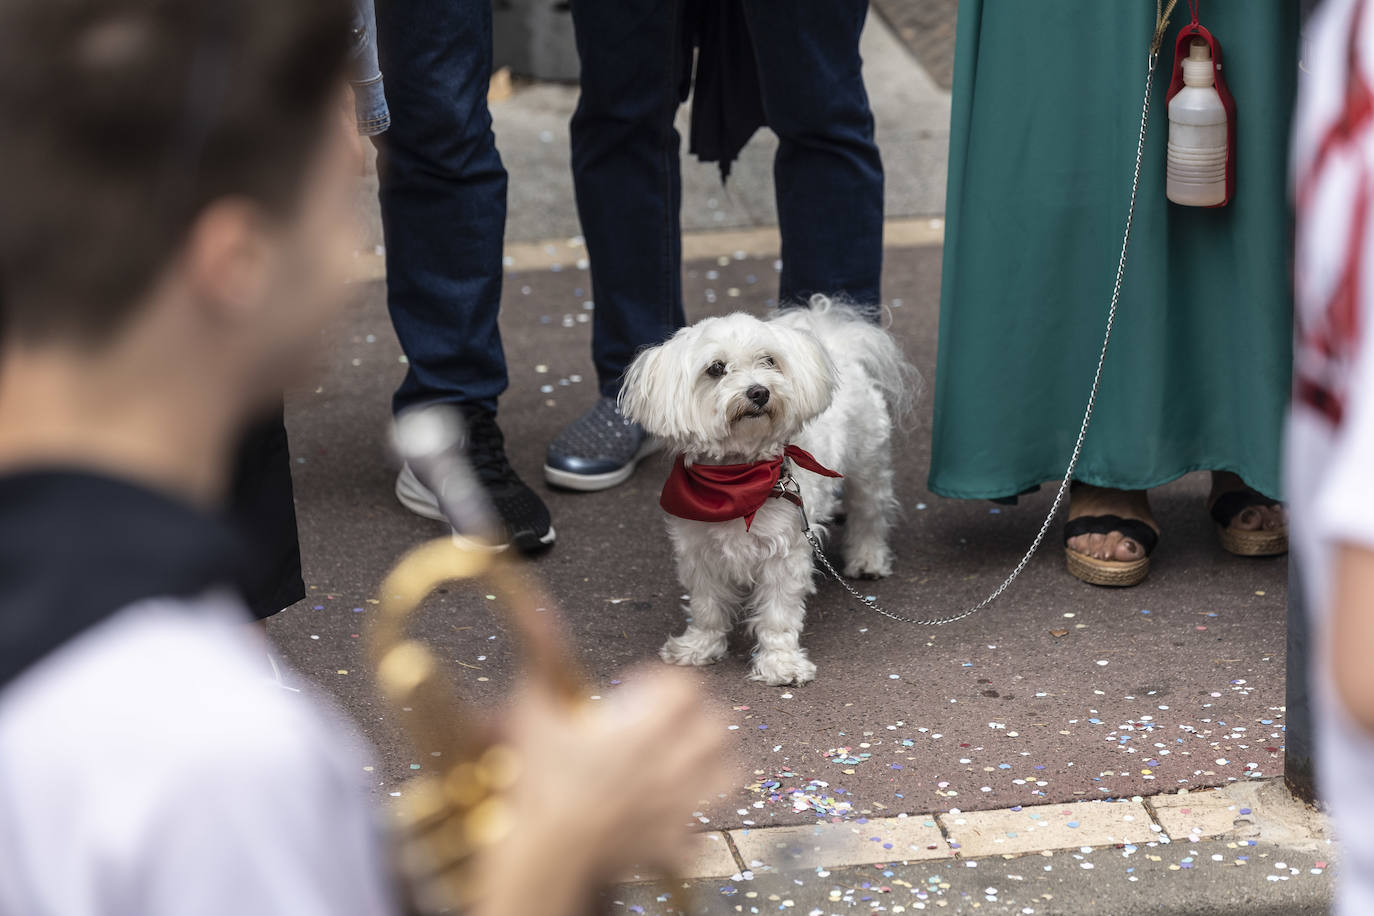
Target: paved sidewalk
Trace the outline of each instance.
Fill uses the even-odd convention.
[[[873,0],[874,12],[881,15],[894,32],[942,88],[950,90],[953,78],[953,65],[958,5],[958,0]]]
[[[824,584],[810,607],[805,642],[821,669],[818,682],[799,690],[764,687],[745,680],[747,641],[737,643],[734,657],[695,676],[728,715],[737,789],[700,807],[709,828],[811,823],[819,813],[843,818],[1127,797],[1276,776],[1283,766],[1285,561],[1240,560],[1222,552],[1203,507],[1205,481],[1191,477],[1162,490],[1155,505],[1166,535],[1149,582],[1131,591],[1095,590],[1066,576],[1060,552],[1051,542],[1002,601],[969,620],[934,630],[906,628],[854,606],[835,584]],[[389,393],[403,369],[375,281],[340,330],[320,386],[292,394],[289,405],[307,582],[313,597],[272,624],[271,632],[291,661],[343,700],[379,747],[374,772],[380,790],[390,792],[428,755],[406,750],[372,695],[357,646],[374,589],[396,555],[442,528],[412,517],[395,502],[383,443]],[[561,598],[597,697],[616,688],[627,666],[656,663],[655,650],[682,622],[670,551],[655,501],[667,464],[654,459],[622,488],[600,494],[546,493],[561,537],[556,548],[532,567]],[[896,530],[897,574],[868,588],[898,612],[953,610],[978,601],[1013,566],[1037,529],[1049,498],[1044,492],[1013,507],[937,499],[926,491],[929,398],[896,460],[905,513]],[[528,480],[538,481],[547,437],[591,402],[586,270],[567,264],[509,276],[503,323],[513,382],[501,409],[515,463]],[[514,661],[506,629],[484,594],[458,588],[437,600],[418,630],[449,662],[463,692],[489,703],[509,689]],[[889,249],[885,286],[903,346],[928,379],[933,373],[940,249]],[[776,291],[772,257],[689,262],[686,283],[689,317],[764,306]]]

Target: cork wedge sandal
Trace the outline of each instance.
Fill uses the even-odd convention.
[[[1149,574],[1150,556],[1160,540],[1158,533],[1145,522],[1113,515],[1079,516],[1067,522],[1064,528],[1066,562],[1069,573],[1087,584],[1109,587],[1128,587],[1140,584]],[[1117,531],[1140,544],[1145,553],[1140,559],[1132,561],[1101,560],[1069,548],[1066,543],[1072,538],[1087,534],[1105,534]]]
[[[1233,555],[1249,557],[1266,557],[1286,554],[1289,549],[1288,529],[1287,525],[1274,529],[1251,531],[1231,528],[1231,524],[1246,508],[1257,507],[1271,508],[1280,507],[1280,503],[1252,490],[1235,490],[1221,495],[1210,508],[1210,513],[1217,526],[1218,536],[1222,547]]]

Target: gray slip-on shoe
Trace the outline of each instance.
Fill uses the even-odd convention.
[[[580,491],[599,491],[619,485],[631,477],[638,462],[662,448],[659,441],[645,432],[642,427],[622,416],[616,398],[602,397],[593,407],[562,430],[546,449],[545,479],[551,486]]]

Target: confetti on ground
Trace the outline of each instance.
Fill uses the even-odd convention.
[[[790,804],[793,811],[813,813],[822,818],[844,818],[850,815],[853,806],[850,802],[836,798],[843,790],[830,791],[830,784],[824,780],[812,779],[802,782],[794,771],[781,770],[768,777],[762,778],[748,786],[748,790],[764,798],[755,805],[762,806],[765,802]]]
[[[873,816],[1130,797],[1279,776],[1285,742],[1282,571],[1183,554],[1183,530],[1169,564],[1151,579],[1147,608],[1122,599],[1111,605],[1066,578],[1048,550],[1001,603],[968,625],[913,631],[851,607],[833,584],[825,584],[809,606],[804,642],[821,671],[817,683],[784,691],[746,682],[748,641],[732,640],[732,657],[692,675],[729,711],[727,741],[746,769],[720,799],[702,807],[713,828],[837,819],[852,824]],[[570,542],[537,568],[556,593],[592,582],[570,614],[596,695],[610,696],[615,675],[638,662],[651,662],[663,638],[681,623],[676,586],[654,506],[651,458],[630,486],[590,500],[552,496],[561,532],[587,530],[587,516],[626,518],[626,525],[608,525],[584,556]],[[511,357],[510,417],[537,411],[550,430],[590,403],[595,387],[586,350],[587,322],[594,314],[584,249],[558,242],[551,253],[562,263],[507,277]],[[1036,495],[1015,507],[936,499],[923,489],[924,471],[905,455],[897,575],[872,587],[884,603],[908,593],[938,609],[951,584],[975,592],[999,576],[1001,555],[1019,556],[1019,525],[1034,534]],[[367,681],[358,631],[374,613],[366,595],[334,581],[310,589],[311,600],[290,613],[304,619],[291,661],[344,698]],[[1031,868],[982,862],[973,899],[944,898],[949,871],[931,869],[932,883],[907,888],[876,869],[870,882],[836,888],[836,911],[934,911],[941,900],[951,913],[988,899],[1017,900],[1014,874]],[[479,594],[478,608],[447,599],[435,631],[456,684],[488,703],[510,686],[512,655],[477,656],[496,629]],[[737,256],[684,264],[684,295],[695,314],[769,307],[782,263]],[[1046,861],[1057,870],[1104,877],[1114,862],[1138,863],[1148,851],[1177,874],[1222,867],[1274,871],[1276,880],[1297,880],[1325,867],[1304,859],[1300,875],[1277,871],[1244,848],[1186,855],[1186,837],[1172,844],[1079,854],[1083,859]],[[346,379],[396,370],[384,309],[375,326],[355,329],[357,344],[339,363]],[[745,898],[754,886],[738,877],[728,882],[744,912],[786,912],[783,899]],[[377,793],[393,791],[415,754],[378,763]],[[414,520],[401,515],[386,546],[404,549],[417,535]],[[308,447],[301,475],[324,474],[332,456]],[[516,441],[537,462],[545,441],[527,428]],[[912,294],[898,321],[916,321],[931,303]],[[349,390],[330,377],[312,406]],[[1193,574],[1188,591],[1170,587],[1184,572]],[[1056,578],[1031,582],[1039,567],[1053,568]],[[389,740],[394,723],[382,723],[373,736]],[[463,634],[452,622],[478,626]],[[371,538],[377,517],[364,519]]]

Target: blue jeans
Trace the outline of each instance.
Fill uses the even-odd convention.
[[[486,98],[492,67],[492,0],[408,0],[377,4],[378,45],[391,119],[390,129],[378,139],[381,213],[386,244],[388,308],[410,367],[392,402],[396,411],[417,403],[444,401],[495,410],[497,397],[507,386],[506,366],[497,322],[501,295],[507,176],[496,148]]]
[[[359,133],[364,136],[374,136],[383,132],[389,127],[390,119],[386,105],[384,85],[378,62],[375,13],[372,0],[354,0],[353,29],[349,68],[349,81],[354,91],[356,119]]]
[[[660,342],[685,323],[681,284],[679,135],[672,125],[689,67],[682,41],[684,0],[573,0],[572,10],[581,62],[581,97],[571,123],[572,166],[578,209],[592,267],[594,300],[593,355],[602,394],[615,395],[626,366],[640,347]],[[859,42],[868,0],[742,0],[749,25],[768,124],[780,139],[774,169],[782,248],[779,302],[799,303],[815,292],[846,296],[859,304],[878,304],[882,253],[883,173],[861,69]]]

